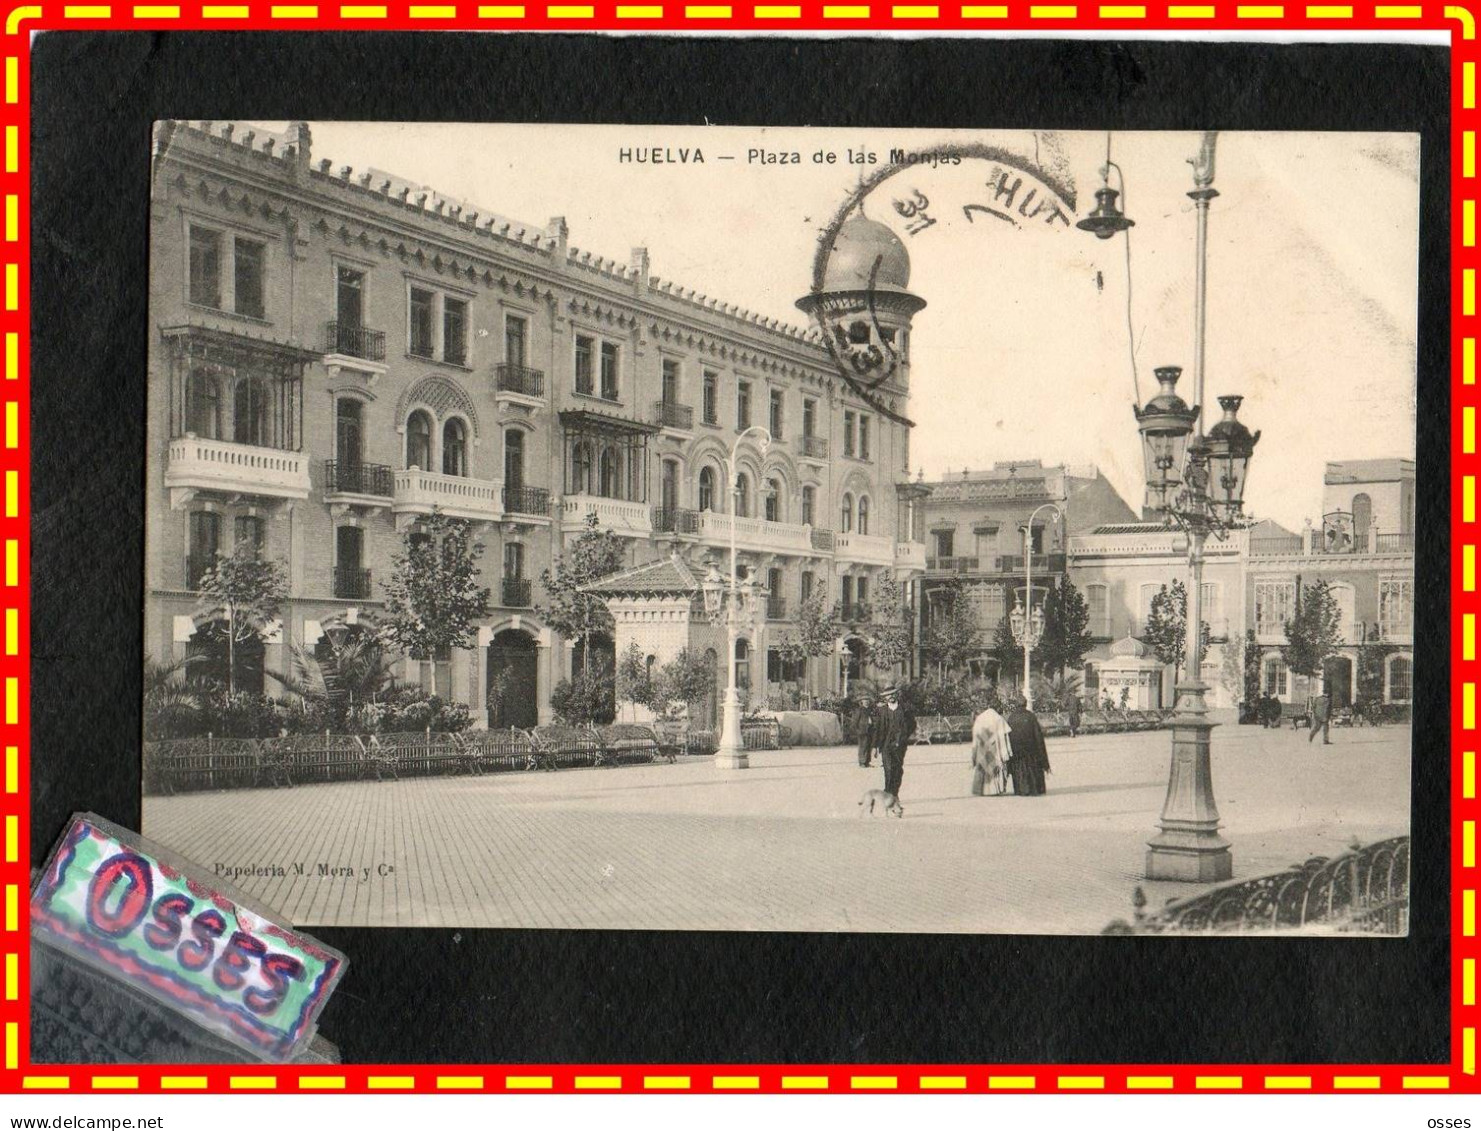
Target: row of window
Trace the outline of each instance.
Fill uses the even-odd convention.
[[[1297,589],[1295,580],[1256,581],[1254,589],[1256,632],[1263,637],[1283,635],[1285,623],[1295,617]],[[1406,577],[1379,578],[1378,601],[1378,627],[1385,636],[1412,632],[1414,587],[1413,579]],[[1356,628],[1355,591],[1351,585],[1338,582],[1331,587],[1339,609],[1339,619],[1344,631]]]

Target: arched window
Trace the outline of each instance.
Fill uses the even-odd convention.
[[[816,523],[816,492],[813,486],[804,486],[802,492],[802,509],[801,520],[803,524],[811,526]]]
[[[406,447],[406,467],[424,470],[431,470],[432,460],[432,424],[430,416],[426,412],[418,410],[412,413],[408,419]]]
[[[858,501],[857,508],[857,532],[862,535],[867,535],[869,531],[869,500],[867,496],[861,496]]]
[[[840,533],[851,533],[853,526],[853,495],[845,493],[842,500],[840,520]]]
[[[764,516],[768,521],[777,522],[782,521],[782,487],[780,481],[775,478],[771,478],[766,481],[766,491],[764,503]]]
[[[219,381],[212,375],[202,371],[192,371],[188,377],[186,389],[186,415],[185,430],[205,439],[219,439],[221,434],[221,402]]]
[[[1388,659],[1386,686],[1386,701],[1392,703],[1406,703],[1412,700],[1412,659],[1405,655],[1394,655]]]
[[[1368,545],[1372,523],[1372,498],[1364,492],[1354,495],[1352,502],[1352,513],[1355,550],[1361,552],[1374,548]]]
[[[590,495],[592,487],[593,463],[593,454],[591,446],[588,441],[579,441],[573,446],[571,471],[573,493]]]
[[[698,489],[698,508],[702,511],[715,511],[715,475],[713,467],[705,467],[700,471]]]
[[[742,473],[737,476],[734,505],[736,517],[749,517],[751,512],[751,485],[749,475]]]
[[[601,451],[599,474],[599,495],[609,498],[620,498],[622,494],[621,485],[621,455],[615,447],[606,447]]]
[[[445,475],[464,477],[468,476],[466,436],[466,428],[462,421],[456,418],[450,418],[445,422],[443,430],[442,471]]]
[[[260,379],[252,378],[237,382],[234,393],[233,420],[233,438],[235,442],[267,447],[271,442],[270,413],[270,398],[266,382]]]

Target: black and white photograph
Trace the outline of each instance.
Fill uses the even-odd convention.
[[[1157,934],[1404,935],[1408,932],[1411,734],[1414,658],[1416,499],[1416,433],[1420,142],[1409,133],[1043,130],[172,120],[155,123],[150,164],[142,832],[303,926],[1066,935]]]

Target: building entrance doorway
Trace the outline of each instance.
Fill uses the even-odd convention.
[[[1350,658],[1343,656],[1331,656],[1325,660],[1323,668],[1324,686],[1331,696],[1331,705],[1335,709],[1352,707],[1353,662]]]
[[[488,726],[492,729],[529,728],[538,725],[537,690],[537,650],[534,640],[526,633],[514,630],[505,630],[496,634],[488,646],[486,696]]]

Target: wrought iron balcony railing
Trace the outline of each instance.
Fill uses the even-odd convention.
[[[387,498],[393,496],[393,468],[384,465],[338,460],[325,460],[325,494],[345,493]]]
[[[654,422],[666,427],[688,431],[693,429],[693,408],[676,402],[661,400],[654,405],[655,413]]]
[[[216,554],[203,555],[187,555],[185,562],[185,588],[192,591],[199,590],[202,577],[215,564]]]
[[[786,616],[786,601],[784,597],[776,596],[770,596],[767,600],[767,615],[769,620],[776,621],[784,620]]]
[[[503,509],[505,513],[548,517],[551,513],[550,492],[546,489],[526,486],[514,487],[505,486],[502,493]]]
[[[495,387],[497,391],[513,393],[537,398],[544,396],[544,379],[542,371],[513,363],[504,362],[495,365]]]
[[[848,624],[867,622],[870,618],[870,606],[866,603],[853,602],[840,604],[840,619]]]
[[[696,511],[684,508],[656,506],[653,508],[652,521],[654,532],[681,534],[696,534],[699,530],[699,515]]]
[[[811,527],[811,543],[813,549],[823,551],[833,551],[835,543],[834,532],[828,528]]]
[[[828,440],[824,437],[813,435],[803,435],[802,440],[802,455],[813,458],[826,459],[830,450]]]
[[[502,581],[502,606],[513,608],[529,608],[532,604],[532,583],[529,579],[505,577]]]
[[[385,361],[385,332],[341,320],[326,323],[325,352],[344,355],[377,362]]]
[[[358,599],[368,599],[371,594],[371,571],[368,569],[338,567],[334,568],[334,594],[335,598]]]
[[[1061,553],[1041,554],[1032,554],[1032,571],[1037,572],[1063,572],[1066,567],[1066,555]],[[1014,574],[1023,573],[1025,565],[1024,555],[1013,555],[999,557],[999,572]]]
[[[980,559],[976,557],[945,556],[927,558],[927,568],[934,571],[957,572],[976,572],[980,566]]]

